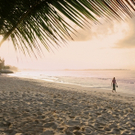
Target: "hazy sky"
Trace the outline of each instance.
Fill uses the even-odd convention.
[[[26,57],[21,54],[19,54],[14,51],[12,43],[11,44],[8,40],[1,46],[0,51],[0,56],[5,59],[6,63],[7,64],[21,68],[46,69],[83,69],[81,68],[90,69],[94,69],[92,68],[101,69],[114,69],[112,68],[119,69],[135,69],[135,18],[134,18],[124,22],[105,22],[105,21],[100,25],[95,25],[91,26],[91,29],[87,29],[83,30],[77,27],[76,28],[78,32],[76,37],[74,36],[73,35],[74,41],[68,41],[67,45],[64,46],[55,50],[54,48],[54,52],[55,53],[51,52],[50,53],[45,50],[44,51],[44,57],[43,55],[42,58],[35,59],[33,56],[32,58]]]

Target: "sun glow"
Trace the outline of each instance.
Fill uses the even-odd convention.
[[[69,69],[94,68],[104,69],[111,68],[135,68],[135,61],[133,61],[134,57],[135,57],[134,48],[130,49],[129,48],[125,49],[119,48],[118,45],[119,41],[126,37],[129,32],[130,28],[129,24],[126,22],[117,23],[119,22],[108,23],[104,22],[103,21],[102,25],[96,25],[89,30],[86,31],[84,30],[80,32],[78,28],[78,35],[79,33],[78,40],[76,37],[75,41],[69,41],[67,45],[54,51],[54,53],[52,52],[48,52],[44,49],[43,48],[44,56],[41,58],[37,59],[33,57],[32,58],[25,56],[21,53],[17,53],[14,49],[12,43],[8,41],[4,42],[0,49],[0,56],[5,59],[6,64],[16,66],[20,68],[41,69],[64,69],[71,68]],[[83,38],[81,37],[86,37],[87,35],[87,38]],[[87,39],[88,40],[83,40],[83,39]]]

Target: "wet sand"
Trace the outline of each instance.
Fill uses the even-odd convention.
[[[135,96],[133,95],[120,93],[119,91],[116,93],[112,93],[111,90],[102,90],[90,88],[85,88],[80,86],[76,86],[67,84],[61,84],[31,79],[27,79],[14,77],[8,77],[0,74],[0,135],[135,135]]]

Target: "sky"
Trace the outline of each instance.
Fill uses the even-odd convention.
[[[37,59],[33,57],[28,57],[23,55],[23,54],[15,52],[12,43],[9,41],[4,42],[1,47],[0,50],[0,57],[5,59],[5,64],[15,66],[21,69],[43,69],[47,70],[64,69],[135,69],[135,16],[134,18],[119,22],[115,21],[107,22],[105,20],[100,24],[96,25],[92,25],[90,29],[82,29],[76,26],[73,27],[75,27],[77,31],[76,36],[72,35],[75,41],[69,40],[66,45],[61,47],[61,48],[54,49],[53,52],[48,52],[44,49],[43,48],[44,56],[40,57]]]

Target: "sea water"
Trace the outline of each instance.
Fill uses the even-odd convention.
[[[89,87],[101,89],[112,90],[111,81],[112,83],[112,78],[115,77],[118,85],[117,91],[125,93],[134,94],[135,94],[135,71],[133,70],[65,70],[49,71],[41,70],[38,70],[34,71],[23,71],[12,74],[12,76],[16,76],[26,78],[40,79],[41,80],[53,82],[60,83],[71,84],[78,85],[84,87]]]

